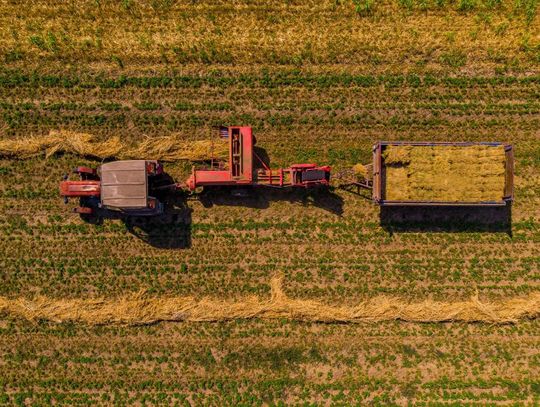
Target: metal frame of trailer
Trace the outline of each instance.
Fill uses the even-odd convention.
[[[513,180],[514,172],[514,161],[513,146],[497,142],[419,142],[397,141],[380,141],[373,146],[373,166],[372,197],[374,201],[381,206],[504,206],[513,201],[514,195],[514,184]],[[477,202],[463,201],[399,201],[385,200],[385,178],[386,174],[382,157],[382,153],[385,147],[391,145],[424,146],[473,146],[477,145],[498,146],[504,145],[505,151],[505,181],[504,194],[500,201],[481,201]]]

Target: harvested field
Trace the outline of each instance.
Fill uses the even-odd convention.
[[[386,173],[386,199],[394,201],[429,201],[464,202],[501,201],[504,195],[505,185],[505,153],[504,146],[488,146],[484,145],[466,146],[410,146],[388,145],[383,152],[384,165]]]
[[[0,156],[0,296],[5,307],[0,318],[0,404],[13,405],[436,405],[540,405],[540,318],[535,317],[534,302],[540,287],[540,79],[537,1],[266,1],[84,1],[36,0],[0,2],[0,146],[24,139],[29,159]],[[219,125],[251,125],[257,138],[258,154],[276,167],[299,163],[329,164],[335,173],[371,161],[373,144],[378,141],[500,142],[515,145],[515,201],[511,208],[380,208],[372,204],[368,191],[257,191],[241,199],[225,192],[205,193],[198,200],[175,198],[166,217],[150,220],[88,222],[71,213],[58,195],[58,183],[66,172],[78,165],[93,167],[100,158],[81,155],[74,149],[45,158],[50,145],[36,148],[26,139],[43,138],[60,131],[91,135],[91,145],[107,142],[119,155],[146,145],[144,154],[174,154],[165,169],[178,181],[190,175],[191,163],[175,159],[180,143],[210,139]],[[360,317],[351,310],[364,304],[392,319],[413,308],[392,308],[392,303],[419,308],[425,303],[437,306],[428,312],[452,319],[445,304],[487,320],[519,319],[517,323],[415,322],[387,320],[368,323],[313,322],[321,305],[326,317]],[[180,319],[210,303],[213,317],[247,300],[259,314],[278,317],[129,325],[165,316]],[[73,311],[88,306],[108,323],[96,325],[84,322]],[[268,283],[275,272],[283,275],[282,297],[277,299]],[[197,305],[182,316],[174,314],[177,300]],[[170,299],[174,307],[154,308],[151,301]],[[113,323],[119,301],[124,301],[123,320]],[[168,151],[168,136],[180,141]],[[376,298],[400,302],[374,303]]]

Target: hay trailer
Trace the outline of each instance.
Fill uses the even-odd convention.
[[[220,136],[229,139],[229,157],[227,163],[213,161],[209,168],[197,169],[193,167],[191,176],[187,180],[185,184],[188,189],[193,191],[200,187],[226,186],[231,187],[263,187],[286,188],[291,187],[310,188],[320,186],[328,186],[330,181],[330,166],[320,166],[310,163],[294,164],[287,168],[271,169],[267,163],[258,155],[254,148],[256,141],[251,127],[230,126],[220,128]]]
[[[514,158],[512,145],[495,142],[430,142],[380,141],[373,146],[373,162],[366,166],[363,176],[341,186],[346,189],[357,188],[357,193],[361,187],[372,190],[372,200],[381,206],[505,206],[514,200]]]

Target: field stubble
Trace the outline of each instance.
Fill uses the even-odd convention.
[[[135,71],[139,70],[160,70],[187,65],[240,65],[267,64],[277,66],[334,65],[352,67],[363,72],[390,73],[437,71],[441,72],[460,72],[470,75],[516,72],[528,74],[538,68],[538,17],[536,1],[476,1],[462,0],[455,2],[409,0],[405,1],[384,0],[380,1],[316,1],[283,3],[274,1],[257,4],[242,1],[234,4],[206,1],[195,4],[169,1],[82,2],[76,8],[63,2],[35,1],[25,7],[25,19],[17,18],[19,6],[17,2],[2,3],[0,23],[1,30],[0,55],[9,66],[24,67],[43,67],[44,60],[49,70],[58,71],[83,63],[95,70]],[[143,16],[146,24],[139,24]]]

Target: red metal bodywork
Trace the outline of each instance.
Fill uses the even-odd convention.
[[[251,127],[242,127],[234,126],[227,128],[227,135],[229,139],[229,161],[228,169],[193,169],[192,174],[186,181],[187,189],[194,190],[199,187],[228,185],[233,186],[243,186],[247,185],[277,187],[308,187],[318,185],[328,185],[330,176],[330,166],[319,167],[314,164],[295,164],[285,169],[281,168],[272,170],[258,156],[254,150],[255,140]],[[255,162],[259,162],[263,168],[255,168]]]
[[[192,169],[192,175],[187,179],[186,184],[190,190],[194,190],[198,187],[204,186],[233,185],[240,185],[251,184],[253,181],[253,153],[254,140],[251,127],[228,127],[229,147],[229,169],[225,170],[219,169]]]
[[[91,168],[82,166],[77,166],[73,171],[73,172],[82,176],[83,175],[87,176],[88,177],[92,177],[96,176],[96,169]]]
[[[62,181],[60,184],[60,195],[66,197],[90,197],[92,196],[99,197],[101,193],[100,180],[81,180],[79,181]]]
[[[77,207],[73,208],[73,212],[76,213],[83,215],[90,215],[94,213],[94,209],[90,207],[82,206]]]

